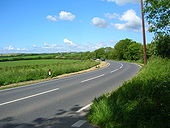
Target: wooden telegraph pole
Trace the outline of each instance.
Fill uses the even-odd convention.
[[[143,9],[143,0],[141,0],[141,8],[142,22],[142,28],[143,40],[143,44],[144,50],[143,48],[144,54],[144,63],[146,66],[147,62],[147,58],[146,47],[146,41],[145,28],[144,16]]]

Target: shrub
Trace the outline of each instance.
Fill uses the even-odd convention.
[[[165,33],[165,35],[159,34],[155,37],[156,49],[157,55],[162,56],[160,57],[167,58],[165,57],[170,58],[170,35],[166,35]]]

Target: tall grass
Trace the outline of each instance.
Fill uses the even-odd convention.
[[[138,75],[131,80],[124,83],[123,86],[109,94],[106,94],[94,100],[89,113],[88,118],[92,123],[101,127],[102,128],[168,128],[170,125],[169,121],[170,119],[170,63],[170,59],[164,59],[157,57],[151,59],[148,64],[148,65],[143,68]]]
[[[52,71],[52,73],[51,77],[52,77],[67,73],[76,72],[82,70],[87,69],[96,65],[99,62],[96,62],[88,60],[84,61],[76,60],[58,60],[54,59],[56,60],[32,60],[22,61],[4,62],[0,62],[0,86],[2,86],[10,84],[15,83],[32,80],[36,80],[45,78],[49,77],[48,72],[49,69],[53,70]]]

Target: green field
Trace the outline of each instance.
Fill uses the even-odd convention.
[[[102,128],[168,128],[170,119],[170,81],[170,59],[163,59],[159,57],[151,58],[151,59],[146,66],[144,66],[137,76],[127,82],[123,83],[122,87],[111,93],[106,94],[94,100],[89,113],[88,118],[92,123]]]
[[[31,55],[27,54],[23,55],[25,54],[18,54],[14,55],[16,54],[10,56],[9,54],[9,56],[5,55],[7,56],[3,55],[5,56],[0,56],[0,60],[1,62],[4,61],[9,61],[24,60],[30,60],[45,59],[49,59],[57,57],[56,56],[56,54],[37,54],[33,55],[29,54]]]
[[[73,59],[80,60],[82,59],[81,55],[82,54],[77,52],[77,53],[72,52],[74,53],[57,53],[41,54],[0,54],[0,62],[12,61],[23,60],[33,60],[48,59]]]
[[[28,60],[14,61],[4,62],[0,62],[0,68],[17,67],[29,66],[33,66],[37,65],[40,66],[44,65],[42,66],[46,65],[57,64],[65,63],[63,64],[72,63],[77,63],[80,61],[74,60],[65,60],[51,59],[45,59],[43,60]]]
[[[52,70],[52,74],[50,77],[52,77],[67,73],[76,72],[82,70],[87,69],[94,66],[98,64],[99,63],[94,61],[88,60],[83,60],[85,61],[79,60],[66,60],[50,59],[47,59],[43,60],[24,60],[16,61],[0,62],[0,73],[1,71],[0,78],[0,86],[4,86],[9,84],[21,82],[25,81],[42,79],[47,78],[49,77],[48,74],[48,70],[50,69]]]

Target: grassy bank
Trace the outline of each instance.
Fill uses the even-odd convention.
[[[21,82],[25,81],[43,79],[49,77],[48,74],[48,70],[50,69],[52,70],[52,74],[51,77],[57,76],[63,74],[80,71],[80,70],[84,70],[94,66],[98,64],[98,62],[88,60],[84,61],[80,60],[62,60],[52,59],[48,59],[46,60],[30,60],[20,61],[4,62],[0,62],[0,86],[4,86],[9,84]]]
[[[138,75],[131,80],[124,83],[123,86],[109,94],[106,94],[94,100],[87,118],[91,121],[90,122],[102,128],[166,128],[170,126],[169,122],[170,118],[170,101],[169,103],[170,97],[170,60],[160,58],[156,57],[158,58],[153,58],[149,61],[148,65],[143,68]]]

